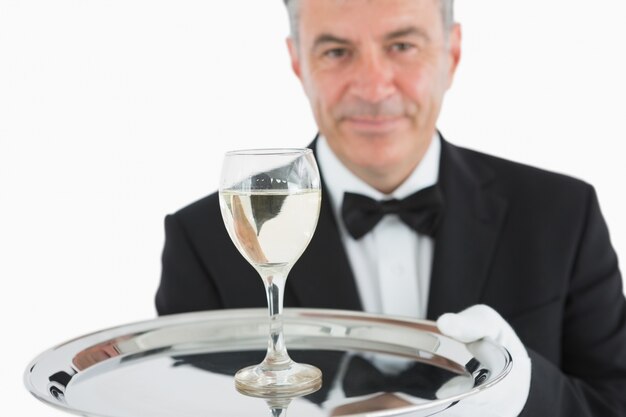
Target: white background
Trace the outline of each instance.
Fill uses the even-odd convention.
[[[284,42],[288,28],[281,0],[169,0],[0,0],[0,301],[1,339],[0,414],[37,416],[65,415],[39,403],[22,386],[22,374],[29,361],[43,350],[70,338],[106,327],[154,317],[153,297],[159,281],[163,216],[215,190],[222,156],[226,149],[250,147],[306,146],[316,133],[305,99],[290,69]],[[626,138],[626,59],[624,54],[626,3],[622,0],[475,0],[458,2],[457,16],[464,26],[464,54],[455,85],[448,96],[440,124],[443,134],[454,143],[578,177],[595,184],[620,259],[626,258],[626,226],[623,151]]]

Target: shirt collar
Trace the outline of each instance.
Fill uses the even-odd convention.
[[[441,141],[438,133],[436,132],[422,160],[407,179],[395,190],[390,194],[385,194],[375,189],[359,178],[344,166],[330,148],[325,137],[320,135],[316,143],[316,151],[318,163],[322,169],[325,180],[325,186],[336,215],[339,216],[344,193],[349,192],[361,194],[377,200],[394,199],[402,199],[422,189],[437,183],[438,178],[441,150]]]

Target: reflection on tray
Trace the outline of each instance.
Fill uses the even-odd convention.
[[[362,356],[339,351],[323,351],[293,350],[289,353],[295,360],[313,364],[323,371],[324,381],[321,389],[303,398],[322,406],[328,398],[332,388],[336,391],[334,401],[337,401],[336,395],[343,395],[346,399],[356,397],[369,397],[373,394],[404,393],[404,397],[390,396],[377,396],[375,401],[367,399],[367,411],[389,410],[392,402],[399,407],[403,407],[428,400],[438,399],[437,392],[444,386],[454,379],[455,385],[448,385],[447,395],[458,395],[473,387],[474,381],[469,373],[460,374],[418,362],[405,360],[406,367],[391,373],[381,370],[375,363],[384,363],[390,359],[383,354],[368,355],[369,360]],[[173,367],[189,366],[209,372],[229,375],[233,375],[243,366],[256,363],[263,359],[265,351],[224,352],[199,354],[174,357]],[[341,406],[342,412],[355,409],[346,403]],[[412,397],[410,402],[406,401],[407,396]]]
[[[223,415],[219,410],[228,409],[229,416],[241,409],[247,414],[258,408],[259,399],[244,397],[236,392],[232,376],[242,367],[260,362],[265,354],[267,323],[264,309],[238,310],[172,316],[102,331],[69,341],[43,354],[30,365],[25,375],[26,386],[39,399],[62,409],[84,415],[105,415],[113,417],[165,417]],[[296,361],[315,365],[323,371],[323,385],[319,390],[296,400],[268,401],[273,414],[280,417],[289,404],[291,413],[300,417],[329,415],[336,416],[367,412],[374,416],[411,411],[414,416],[432,415],[499,381],[510,369],[510,357],[504,349],[488,341],[467,345],[437,334],[429,322],[378,317],[361,313],[304,309],[292,311],[286,318],[285,327],[291,355]]]

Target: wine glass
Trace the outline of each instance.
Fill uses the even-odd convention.
[[[284,286],[288,273],[310,242],[318,221],[321,200],[320,175],[311,149],[263,149],[226,152],[223,164],[219,194],[221,212],[227,231],[238,250],[260,275],[265,286],[270,320],[270,328],[267,354],[260,364],[242,369],[235,375],[236,388],[242,393],[259,397],[291,397],[313,392],[321,387],[321,371],[314,366],[295,363],[288,355],[283,336],[282,315]]]

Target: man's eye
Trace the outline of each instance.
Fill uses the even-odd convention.
[[[346,48],[335,48],[327,50],[323,53],[324,57],[330,58],[333,59],[338,59],[343,58],[347,56],[349,52]]]
[[[412,50],[416,47],[412,44],[404,42],[398,42],[391,45],[390,50],[393,52],[407,52]]]

